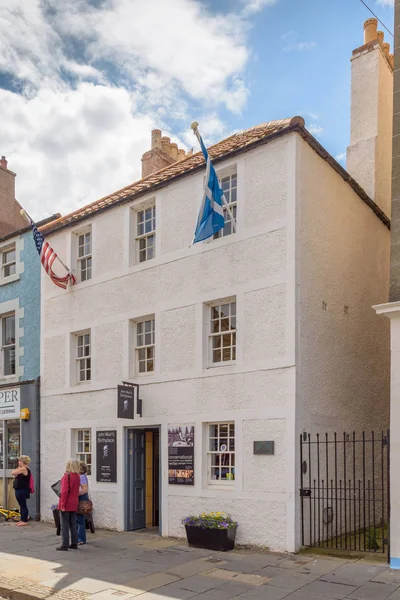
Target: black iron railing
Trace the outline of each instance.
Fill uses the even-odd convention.
[[[301,502],[301,533],[303,546],[381,553],[388,552],[389,540],[390,497],[389,492],[390,477],[389,466],[390,457],[389,442],[389,431],[377,434],[373,432],[367,436],[364,431],[358,438],[355,432],[350,435],[345,433],[340,437],[335,433],[322,436],[318,434],[313,439],[309,433],[300,436],[300,450],[301,482],[300,494]]]

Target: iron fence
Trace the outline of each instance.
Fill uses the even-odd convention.
[[[336,433],[323,435],[317,434],[314,439],[308,434],[303,434],[300,439],[301,485],[300,493],[301,503],[301,533],[303,546],[381,553],[387,552],[389,547],[389,530],[390,500],[389,489],[390,479],[389,466],[390,456],[389,431],[377,434],[373,432],[367,436],[363,431],[360,437],[354,432],[350,435],[345,433],[339,437]]]

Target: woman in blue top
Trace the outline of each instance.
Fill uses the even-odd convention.
[[[80,480],[79,497],[79,501],[89,500],[88,489],[87,465],[83,462],[80,462]],[[86,544],[86,525],[85,516],[78,514],[76,520],[77,520],[78,538],[78,544],[81,545]]]

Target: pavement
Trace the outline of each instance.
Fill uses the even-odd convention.
[[[400,600],[400,571],[391,571],[385,563],[365,559],[307,555],[276,554],[248,549],[240,549],[226,553],[189,548],[183,540],[166,539],[145,532],[121,533],[100,531],[93,535],[88,534],[88,545],[63,553],[54,550],[60,541],[53,526],[33,522],[26,528],[16,527],[14,523],[1,523],[0,528],[0,597],[16,600],[50,599],[55,600],[218,600],[341,600],[347,598],[355,600]]]

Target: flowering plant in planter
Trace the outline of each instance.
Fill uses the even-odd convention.
[[[225,513],[221,512],[212,512],[210,513],[203,513],[199,515],[193,516],[189,516],[182,519],[182,523],[186,526],[195,527],[199,527],[205,529],[218,529],[222,530],[227,529],[235,529],[238,527],[238,523]]]
[[[213,512],[211,513],[204,513],[183,518],[182,522],[185,527],[189,546],[213,550],[222,551],[234,549],[236,530],[239,524],[224,512]]]

